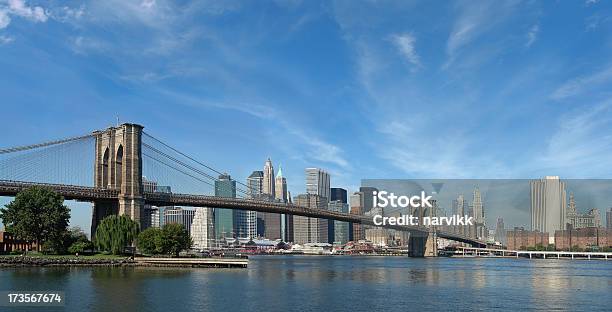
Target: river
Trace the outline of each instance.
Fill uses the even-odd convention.
[[[423,259],[398,257],[339,256],[252,256],[247,269],[161,268],[54,267],[0,268],[0,291],[17,290],[48,290],[65,292],[65,306],[60,308],[38,307],[19,308],[30,311],[308,311],[404,311],[413,310],[436,311],[477,310],[565,310],[608,311],[612,310],[612,261],[499,259],[475,258],[445,258]]]

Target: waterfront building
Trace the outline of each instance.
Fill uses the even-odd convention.
[[[364,199],[364,192],[356,192],[350,196],[350,200],[349,205],[350,205],[349,212],[350,214],[359,215],[359,216],[363,215]],[[365,233],[362,228],[362,224],[358,224],[350,223],[350,230],[349,234],[350,234],[349,240],[354,241],[365,240]]]
[[[10,233],[5,231],[0,231],[0,253],[9,253],[13,251],[30,251],[34,250],[38,247],[36,243],[16,238]]]
[[[326,201],[330,200],[331,191],[330,184],[330,175],[325,171],[319,168],[305,168],[306,182],[306,193],[309,194],[317,195],[322,198]]]
[[[234,237],[234,216],[235,210],[220,208],[214,208],[214,220],[215,238],[220,239],[227,236]],[[236,198],[236,181],[232,180],[230,175],[226,174],[221,174],[215,182],[215,196],[221,197]]]
[[[581,213],[577,211],[576,203],[573,192],[571,192],[569,198],[569,202],[567,208],[567,215],[566,219],[567,225],[569,225],[574,229],[592,227],[601,227],[602,225],[599,210],[595,208],[591,209],[585,213]]]
[[[328,224],[328,220],[301,216],[293,216],[293,242],[297,244],[316,243],[328,243]],[[323,210],[327,209],[327,198],[314,194],[300,194],[294,198],[294,202],[296,205],[314,209],[319,209]]]
[[[545,247],[548,246],[550,240],[548,232],[534,231],[528,231],[521,227],[516,227],[512,230],[508,230],[506,235],[507,243],[507,248],[510,250],[525,250],[531,247],[541,246]]]
[[[504,223],[503,218],[497,218],[496,228],[495,233],[494,241],[499,243],[505,246],[506,244],[506,231],[504,227]]]
[[[215,246],[214,242],[215,242],[214,230],[213,221],[214,223],[212,209],[210,208],[196,208],[194,216],[192,223],[190,227],[190,233],[193,243],[193,249],[207,249]]]
[[[348,232],[348,222],[341,221],[330,220],[327,227],[331,224],[333,228],[330,232],[328,228],[328,235],[329,243],[334,244],[344,244],[348,241],[349,237]],[[340,200],[336,200],[328,202],[328,210],[333,211],[339,212],[348,213],[349,209],[347,203]]]
[[[379,227],[369,227],[365,229],[365,239],[371,242],[374,246],[381,247],[385,247],[389,245],[389,241],[392,240],[389,235],[389,231],[383,228]]]
[[[559,230],[555,232],[555,246],[557,250],[583,250],[600,250],[608,247],[612,247],[612,231],[599,227],[589,227],[587,228],[579,228],[575,229],[569,228],[565,230]]]
[[[165,210],[164,214],[165,224],[175,223],[183,225],[183,226],[187,231],[190,235],[191,225],[193,221],[195,214],[195,210],[188,209],[184,209],[180,207],[172,207],[174,208],[169,208]]]
[[[561,230],[565,228],[567,214],[566,213],[566,191],[565,182],[561,181],[558,176],[547,176],[544,178],[530,181],[531,223],[531,227],[532,231],[548,232],[552,243],[554,243],[554,234],[556,230]]]

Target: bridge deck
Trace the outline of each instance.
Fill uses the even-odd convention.
[[[145,203],[157,206],[183,206],[224,208],[294,215],[335,220],[375,226],[371,218],[351,214],[325,210],[315,209],[289,204],[250,199],[233,198],[199,195],[168,193],[146,192],[142,194]],[[119,190],[111,189],[81,186],[54,184],[48,184],[0,180],[0,196],[14,196],[20,191],[33,186],[45,186],[50,188],[67,199],[72,200],[85,201],[116,200],[119,196]],[[440,231],[435,231],[436,236],[478,246],[486,246],[485,242],[457,234]],[[403,231],[408,231],[415,235],[429,235],[430,229],[425,227],[419,226],[385,225],[381,227]]]

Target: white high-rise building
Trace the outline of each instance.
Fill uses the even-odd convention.
[[[551,243],[554,243],[554,235],[556,230],[564,230],[566,222],[566,193],[565,182],[561,181],[558,176],[547,176],[544,178],[530,181],[531,217],[531,229],[535,231],[548,232],[551,239]]]
[[[271,159],[269,158],[268,158],[265,163],[263,173],[263,184],[262,193],[264,194],[268,194],[274,197],[275,193],[275,179],[274,170]]]
[[[326,198],[327,201],[330,201],[331,190],[330,183],[330,175],[325,171],[319,168],[305,168],[306,178],[306,188],[307,194],[311,194]]]
[[[193,243],[193,248],[198,249],[206,249],[214,246],[214,231],[212,215],[212,209],[208,208],[196,208],[194,217],[190,228],[191,236]]]

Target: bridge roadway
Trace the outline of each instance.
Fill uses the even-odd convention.
[[[290,204],[271,202],[253,199],[230,198],[211,196],[170,193],[144,192],[143,196],[145,203],[155,206],[176,206],[209,207],[245,210],[295,215],[318,218],[322,218],[355,223],[371,226],[375,226],[372,219],[368,217],[332,211],[315,209]],[[110,189],[81,186],[24,182],[0,180],[0,196],[14,196],[20,191],[33,186],[45,186],[51,188],[66,199],[91,202],[96,201],[117,200],[119,196],[119,191],[115,189]],[[460,242],[464,242],[477,247],[486,247],[486,243],[478,240],[461,235],[442,231],[436,231],[436,236]],[[420,226],[385,225],[381,227],[403,231],[408,231],[416,235],[428,235],[431,229]]]

